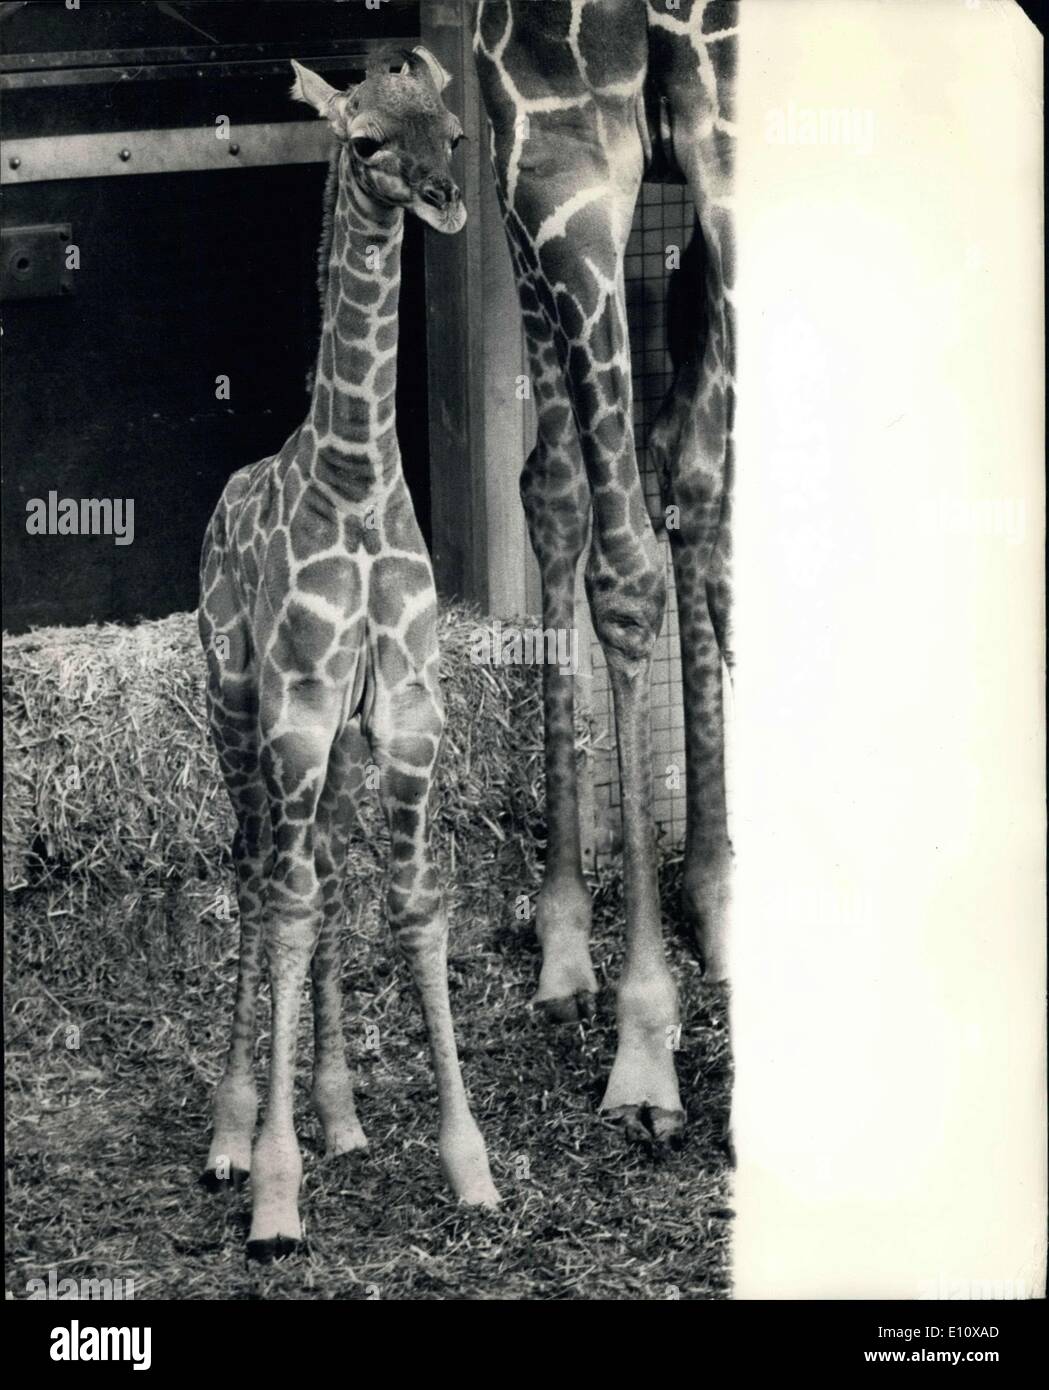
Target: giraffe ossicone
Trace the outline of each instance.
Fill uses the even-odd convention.
[[[328,178],[321,260],[322,332],[307,417],[278,453],[232,475],[211,519],[202,551],[199,626],[208,665],[208,719],[237,824],[234,841],[241,937],[231,1047],[213,1105],[213,1137],[203,1181],[211,1188],[251,1179],[253,1204],[248,1254],[263,1261],[295,1251],[303,1238],[297,1198],[303,1169],[292,1115],[297,1031],[303,985],[311,974],[315,1025],[313,1097],[330,1155],[354,1151],[367,1143],[357,1116],[342,1031],[340,934],[346,843],[355,819],[355,801],[378,774],[378,792],[390,831],[387,918],[419,989],[438,1087],[440,1163],[456,1196],[471,1204],[497,1203],[483,1139],[471,1113],[459,1067],[446,979],[447,920],[430,844],[429,799],[443,730],[433,573],[402,471],[394,423],[401,243],[405,209],[446,234],[460,230],[466,215],[449,163],[463,128],[440,98],[447,74],[424,48],[379,55],[358,86],[342,92],[297,62],[292,93],[328,121],[336,138]],[[272,999],[271,1057],[266,1115],[253,1145],[258,1106],[253,1070],[257,991],[263,962],[269,965]]]

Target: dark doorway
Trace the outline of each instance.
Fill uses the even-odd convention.
[[[227,478],[236,468],[277,450],[306,412],[305,382],[320,332],[315,258],[321,227],[324,164],[294,165],[36,182],[4,187],[3,227],[69,225],[81,259],[73,292],[4,303],[2,344],[4,627],[14,633],[36,625],[155,617],[197,605],[197,558],[207,518]],[[210,125],[220,110],[236,123],[313,118],[289,102],[286,48],[297,43],[305,61],[331,50],[324,75],[343,86],[359,74],[359,58],[350,53],[355,27],[374,43],[385,32],[411,38],[419,7],[297,4],[156,6],[137,3],[90,7],[109,14],[104,50],[68,52],[87,32],[64,7],[26,8],[3,24],[5,138]],[[398,406],[405,471],[425,536],[430,539],[426,341],[422,228],[408,218],[403,259]],[[134,541],[121,547],[109,536],[27,535],[27,501],[57,498],[134,499]],[[159,35],[173,8],[210,31],[237,23],[216,47],[181,23]],[[169,46],[139,53],[139,66],[121,66],[121,53],[162,39]],[[54,54],[30,56],[49,34]],[[221,376],[229,377],[229,400],[216,395]],[[152,51],[155,80],[145,80]],[[338,39],[325,29],[339,19]]]

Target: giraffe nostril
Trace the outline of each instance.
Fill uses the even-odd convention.
[[[449,199],[448,191],[443,188],[433,184],[424,186],[421,192],[422,200],[438,209],[443,209]]]

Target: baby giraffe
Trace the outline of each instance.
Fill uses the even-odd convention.
[[[207,658],[209,721],[237,824],[233,848],[238,888],[241,942],[231,1047],[214,1102],[214,1133],[203,1181],[210,1188],[251,1175],[254,1201],[248,1255],[263,1261],[290,1254],[302,1241],[297,1199],[303,1168],[292,1115],[297,1031],[303,984],[311,970],[315,1020],[314,1101],[331,1155],[364,1147],[342,1036],[339,938],[343,872],[356,795],[373,770],[391,837],[386,913],[420,992],[438,1086],[440,1160],[451,1187],[463,1202],[489,1206],[498,1202],[484,1144],[464,1092],[453,1029],[446,974],[447,921],[429,841],[428,805],[443,728],[432,569],[403,476],[395,426],[395,390],[401,241],[406,207],[440,232],[457,233],[467,217],[449,163],[463,130],[440,97],[449,77],[429,51],[418,48],[371,63],[363,83],[342,93],[296,62],[293,93],[329,122],[337,141],[331,162],[321,263],[323,327],[308,416],[277,454],[232,475],[212,517],[201,556],[200,634]],[[252,1153],[257,1100],[253,1074],[257,992],[262,954],[268,962],[272,993],[271,1057],[267,1111]]]

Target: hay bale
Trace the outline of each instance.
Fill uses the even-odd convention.
[[[3,708],[8,758],[4,806],[5,886],[18,894],[34,887],[80,899],[96,891],[148,894],[194,879],[212,880],[227,867],[233,821],[205,724],[204,665],[192,613],[128,627],[114,625],[43,629],[4,641]],[[453,883],[483,885],[495,860],[510,843],[537,842],[542,834],[541,675],[535,667],[488,666],[471,663],[470,648],[480,618],[465,607],[448,607],[441,614],[442,678],[447,710],[447,731],[438,776],[434,824],[437,853],[450,868]],[[384,831],[377,810],[370,802],[362,811],[362,833],[354,843],[351,868],[368,876],[382,873]]]

